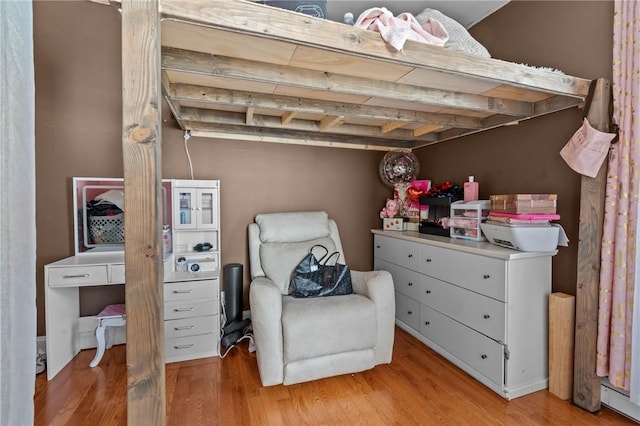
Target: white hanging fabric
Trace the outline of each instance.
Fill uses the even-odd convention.
[[[35,210],[35,95],[33,45],[33,6],[30,1],[10,0],[0,2],[0,103],[2,110],[0,117],[0,211],[0,307],[0,425],[22,425],[33,424],[34,416],[33,400],[35,387],[36,355],[36,241]]]

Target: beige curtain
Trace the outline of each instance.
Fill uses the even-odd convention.
[[[614,108],[614,119],[620,127],[620,140],[613,147],[610,154],[607,181],[600,284],[597,353],[597,375],[607,377],[614,386],[629,390],[631,373],[633,306],[636,277],[638,199],[640,176],[640,2],[616,0],[614,10],[613,92]]]

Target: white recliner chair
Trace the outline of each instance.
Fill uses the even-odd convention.
[[[338,375],[368,370],[379,364],[391,362],[394,337],[395,315],[394,287],[391,275],[387,271],[352,272],[353,295],[298,299],[289,295],[289,283],[291,272],[314,244],[322,244],[331,252],[339,250],[341,262],[346,264],[336,223],[324,212],[292,212],[284,213],[258,214],[248,229],[251,281],[250,290],[250,305],[259,372],[263,385],[292,384]]]

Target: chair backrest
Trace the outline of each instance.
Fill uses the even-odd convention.
[[[289,281],[291,273],[313,245],[320,244],[324,246],[331,252],[340,251],[340,263],[346,263],[337,227],[335,221],[328,218],[327,212],[317,212],[293,212],[260,214],[256,216],[255,223],[250,224],[248,228],[250,272],[252,279],[261,276],[265,276],[273,280],[280,289],[282,294],[289,294]],[[320,248],[313,253],[323,254]]]

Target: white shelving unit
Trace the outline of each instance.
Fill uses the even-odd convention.
[[[172,227],[172,252],[164,255],[164,302],[165,362],[181,361],[219,355],[220,327],[219,305],[220,283],[220,231],[219,192],[220,184],[218,180],[163,180],[163,197],[166,201],[165,223]],[[95,316],[79,316],[79,287],[91,286],[120,285],[125,284],[124,244],[96,244],[86,247],[84,241],[86,218],[78,214],[75,230],[76,244],[76,255],[45,265],[45,312],[46,316],[47,376],[50,381],[81,349],[95,347],[95,339],[85,325],[95,324]],[[94,185],[90,189],[97,193],[107,190],[122,188],[122,179],[90,178],[74,178],[74,207],[77,214],[88,200],[78,195],[90,193],[83,186]],[[176,270],[177,257],[184,257],[187,264],[196,264],[200,266],[197,272]],[[206,243],[211,244],[210,249],[198,252],[193,247]],[[189,214],[181,224],[182,211]],[[123,343],[124,333],[119,333],[123,337],[115,343]],[[187,199],[188,203],[183,206],[179,201]]]

